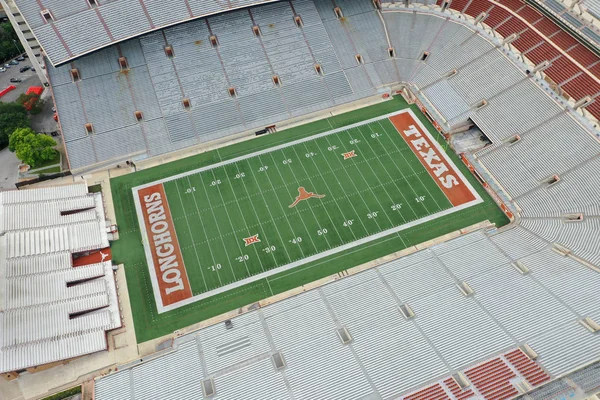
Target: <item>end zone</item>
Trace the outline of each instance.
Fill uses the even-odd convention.
[[[389,119],[424,167],[454,207],[467,203],[476,199],[474,189],[466,185],[467,182],[454,165],[446,159],[445,152],[440,149],[438,142],[434,140],[426,129],[418,123],[411,113],[400,113],[390,117]]]
[[[140,218],[140,224],[146,256],[148,263],[156,302],[158,307],[171,305],[192,297],[192,293],[185,266],[165,192],[163,184],[159,183],[138,190],[135,197],[136,209]]]

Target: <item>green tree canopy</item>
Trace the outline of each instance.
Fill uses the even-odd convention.
[[[10,135],[9,144],[9,150],[16,153],[16,156],[25,163],[33,167],[47,160],[53,159],[57,151],[52,147],[56,146],[56,142],[50,137],[42,134],[38,134],[29,128],[18,128]]]
[[[24,51],[22,46],[10,22],[0,23],[0,61],[5,62],[12,58],[13,58],[20,54]]]
[[[27,116],[27,112],[21,104],[13,103],[0,103],[0,149],[7,146],[9,141],[9,137],[17,128],[26,128],[31,127]]]

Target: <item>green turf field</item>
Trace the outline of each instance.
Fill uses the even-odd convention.
[[[236,308],[486,219],[501,225],[509,222],[454,154],[447,154],[484,201],[457,211],[388,119],[361,124],[365,120],[408,107],[400,98],[388,102],[231,146],[225,148],[111,180],[111,184],[121,239],[113,244],[114,259],[125,264],[138,341],[145,341],[218,314]],[[158,183],[163,185],[187,273],[192,299],[181,307],[157,307],[152,275],[143,245],[144,241],[134,203],[133,189]],[[299,187],[325,197],[302,200],[290,207],[299,194]],[[431,134],[438,135],[417,108],[413,110]],[[246,245],[244,239],[256,236],[261,241]],[[345,159],[342,154],[353,150],[357,156]],[[343,127],[356,123],[360,125],[348,129]]]

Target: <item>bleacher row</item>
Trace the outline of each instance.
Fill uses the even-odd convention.
[[[518,64],[506,56],[503,51],[477,32],[466,26],[427,12],[414,13],[391,10],[383,13],[387,26],[410,26],[412,31],[403,33],[411,42],[423,37],[423,42],[414,47],[429,51],[430,55],[425,62],[418,61],[419,52],[401,48],[400,42],[394,43],[395,34],[390,34],[398,57],[411,65],[412,79],[406,79],[427,99],[450,125],[461,123],[470,118],[492,140],[492,144],[475,155],[477,159],[515,202],[520,211],[522,226],[548,243],[557,242],[591,263],[600,263],[600,247],[596,238],[600,236],[600,187],[598,179],[600,168],[600,143],[589,127],[583,124],[577,115],[566,110],[519,69]],[[566,221],[566,214],[583,214],[582,221]],[[489,102],[478,110],[473,104],[482,99]],[[457,74],[447,78],[446,71],[457,69]],[[425,30],[437,32],[435,41]],[[550,185],[548,181],[558,176],[558,182]],[[509,143],[517,134],[521,140]]]
[[[488,116],[482,123],[501,124],[504,113],[472,112],[475,102],[485,99],[496,101],[500,104],[523,103],[523,92],[539,91],[537,86],[511,65],[507,50],[495,51],[489,41],[456,23],[422,13],[407,14],[384,11],[382,18],[369,1],[341,0],[334,4],[342,9],[343,19],[333,13],[333,4],[324,0],[300,0],[286,3],[276,3],[222,14],[185,23],[118,44],[76,60],[69,65],[48,69],[72,170],[134,157],[143,158],[173,151],[247,130],[260,129],[277,122],[376,94],[377,90],[401,82],[414,83],[427,96],[438,101],[438,106],[451,124],[471,117]],[[531,128],[563,110],[549,98],[539,97],[539,103],[525,105],[531,109]],[[565,85],[587,79],[587,75],[573,70],[564,81]],[[596,59],[582,50],[576,54],[587,59],[585,65],[594,64]],[[118,59],[125,56],[129,69],[121,71]],[[76,67],[81,79],[74,83],[70,71]],[[426,48],[431,55],[424,64],[420,59]],[[454,69],[459,72],[450,79],[442,78]],[[173,58],[164,53],[167,45],[173,49]],[[390,58],[389,47],[395,48],[395,58]],[[294,16],[301,17],[301,27],[297,26]],[[588,89],[595,87],[593,83],[584,83]],[[258,26],[260,38],[252,31]]]
[[[158,398],[183,398],[201,392],[203,379],[212,379],[216,392],[215,398],[399,398],[419,399],[444,398],[476,398],[499,399],[518,394],[516,384],[525,380],[534,388],[549,380],[600,358],[600,336],[589,331],[577,321],[584,317],[600,318],[600,274],[573,259],[554,252],[550,244],[532,235],[524,228],[517,226],[505,231],[473,232],[423,250],[233,318],[231,330],[219,323],[175,339],[173,349],[156,358],[120,368],[118,372],[96,379],[95,399],[140,399],[149,393]],[[457,372],[464,373],[470,385],[464,393],[446,378]],[[526,343],[540,356],[533,363],[515,348]],[[286,362],[283,368],[276,368],[269,357],[278,351]],[[351,337],[350,343],[342,343],[335,332],[343,326]],[[456,287],[459,282],[467,282],[474,292],[466,296]],[[589,373],[579,375],[582,385],[592,386],[594,380]],[[439,387],[425,394],[413,395],[436,381]],[[415,315],[407,317],[400,309],[407,304]],[[527,268],[527,273],[520,273],[513,265],[517,261]]]
[[[193,21],[142,36],[73,61],[70,65],[49,69],[59,117],[72,169],[138,155],[142,157],[164,153],[251,129],[260,129],[278,122],[376,94],[376,87],[399,80],[389,59],[383,27],[375,9],[356,0],[341,0],[339,5],[348,11],[343,21],[337,19],[330,4],[323,1],[299,0],[292,2],[283,2],[231,12]],[[126,57],[129,69],[121,72],[118,60],[120,56]],[[72,68],[78,69],[81,80],[74,82],[70,72]],[[87,122],[93,125],[93,134],[84,128]],[[169,57],[165,52],[167,45],[172,48],[173,56]],[[297,26],[293,16],[301,16],[301,27]],[[141,123],[134,114],[139,110],[143,118]],[[362,64],[357,62],[355,54],[362,54]],[[260,30],[259,37],[252,31],[255,26]]]
[[[72,254],[109,247],[101,194],[88,194],[86,184],[75,185],[1,192],[0,197],[0,230],[4,233],[0,238],[0,294],[0,372],[14,371],[106,349],[107,345],[105,331],[117,328],[121,323],[111,261],[74,268]],[[87,211],[69,213],[83,208]]]
[[[552,62],[552,66],[544,72],[572,97],[578,100],[588,95],[594,98],[600,94],[600,58],[583,45],[578,42],[548,18],[530,6],[519,0],[500,0],[496,3],[488,0],[475,1],[463,0],[453,0],[450,6],[453,10],[475,17],[484,12],[488,15],[484,22],[505,37],[515,34],[519,34],[519,39],[512,43],[516,48],[534,63],[538,64],[546,60]],[[595,118],[600,119],[600,101],[596,101],[587,108]],[[437,4],[441,5],[441,0],[437,0]]]

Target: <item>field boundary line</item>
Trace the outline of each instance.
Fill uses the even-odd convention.
[[[330,131],[319,133],[261,150],[209,165],[163,178],[147,183],[133,187],[134,194],[138,190],[146,187],[184,177],[227,165],[258,156],[269,152],[278,150],[298,144],[310,141],[349,129],[381,120],[386,119],[395,115],[407,112],[411,114],[416,121],[419,122],[410,108],[404,108],[404,109],[365,120],[352,124],[330,130]],[[421,125],[425,130],[427,129]]]
[[[189,304],[214,296],[276,274],[293,269],[301,265],[309,263],[353,248],[376,240],[384,237],[413,227],[465,209],[482,202],[476,199],[467,203],[441,211],[407,223],[339,246],[325,251],[258,274],[231,283],[220,287],[208,292],[197,295],[166,307],[159,307],[159,313],[170,311],[183,306]]]

